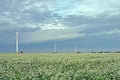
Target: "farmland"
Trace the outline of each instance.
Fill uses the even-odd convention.
[[[120,54],[114,53],[99,53],[93,54],[89,53],[73,54],[55,54],[51,53],[41,54],[34,53],[28,54],[11,54],[4,53],[0,54],[0,80],[120,80]]]

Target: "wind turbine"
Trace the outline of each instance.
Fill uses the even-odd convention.
[[[57,48],[56,44],[54,44],[53,53],[57,53]]]
[[[16,53],[20,52],[18,51],[19,43],[18,45],[19,39],[19,34],[20,33],[16,32]]]
[[[75,46],[75,53],[79,52],[78,51],[78,48],[76,44]]]

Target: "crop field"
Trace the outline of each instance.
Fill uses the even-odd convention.
[[[0,54],[0,80],[120,80],[120,54],[114,53],[93,53],[95,54],[88,53],[74,54],[76,53],[70,54],[65,54],[59,53],[55,54],[51,53],[41,54],[34,53],[28,54],[11,54],[4,53]]]

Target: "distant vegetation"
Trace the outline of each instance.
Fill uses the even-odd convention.
[[[90,52],[93,53],[120,53],[120,51],[110,52],[112,51],[97,51],[99,52],[95,51]]]
[[[113,53],[106,54],[102,53],[98,54],[82,54],[84,53],[78,54],[56,54],[52,53],[48,54],[34,54],[36,53],[31,54],[27,54],[23,53],[24,54],[0,54],[0,80],[120,80],[120,54],[111,54]]]

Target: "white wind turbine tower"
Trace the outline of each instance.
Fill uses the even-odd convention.
[[[76,44],[75,46],[75,53],[79,52],[78,51],[78,48]]]
[[[20,33],[16,32],[16,53],[18,53],[18,46],[19,34]]]
[[[53,52],[56,53],[57,51],[57,47],[55,43],[54,45]]]

